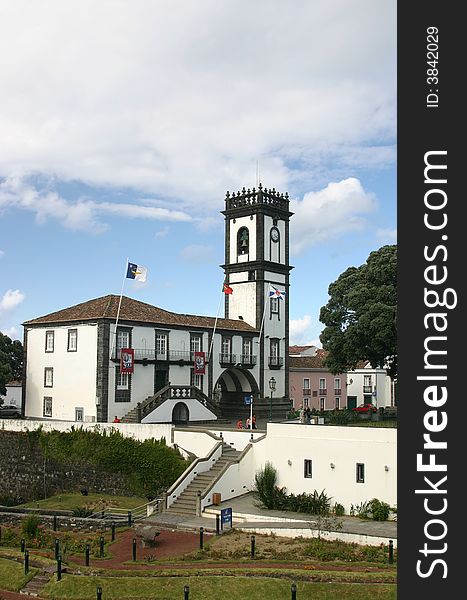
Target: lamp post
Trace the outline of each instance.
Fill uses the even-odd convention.
[[[271,377],[269,381],[270,395],[270,401],[269,418],[269,422],[272,422],[272,402],[273,392],[275,391],[276,387],[276,381],[274,377]]]

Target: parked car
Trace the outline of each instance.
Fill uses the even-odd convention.
[[[373,404],[369,403],[365,403],[358,406],[352,409],[352,411],[359,413],[364,413],[366,414],[377,411],[377,409]]]
[[[21,409],[14,405],[1,405],[0,408],[0,419],[3,418],[21,418]]]

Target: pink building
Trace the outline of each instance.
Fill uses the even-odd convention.
[[[290,371],[289,376],[289,395],[292,401],[294,409],[298,409],[302,406],[322,410],[335,410],[347,407],[347,396],[346,373],[334,375],[323,365],[327,352],[321,349],[316,349],[311,357],[309,353],[313,347],[307,347],[297,356],[295,352],[296,347],[291,347],[289,354]]]

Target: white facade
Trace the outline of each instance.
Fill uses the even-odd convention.
[[[347,372],[347,398],[351,397],[355,397],[357,406],[366,402],[365,395],[369,401],[371,396],[371,402],[378,408],[394,406],[395,401],[394,394],[394,383],[388,375],[385,369],[375,369],[369,363],[363,368],[354,370]]]
[[[28,328],[27,335],[26,390],[26,416],[41,418],[45,417],[62,420],[96,421],[96,413],[97,323],[90,323],[82,325]],[[69,350],[70,331],[76,331],[76,349]],[[49,342],[53,336],[53,343]]]

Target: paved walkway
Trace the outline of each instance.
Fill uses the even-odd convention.
[[[269,529],[296,529],[298,537],[300,530],[319,529],[316,516],[299,513],[264,509],[256,506],[257,501],[252,492],[242,496],[223,502],[218,506],[209,507],[209,511],[219,511],[224,508],[231,507],[234,517],[234,525],[242,528]],[[357,517],[338,517],[337,521],[342,523],[342,528],[338,530],[343,533],[380,537],[397,540],[397,523],[393,521],[381,522],[369,520],[363,520]],[[177,529],[198,529],[202,526],[205,531],[215,531],[215,518],[175,515],[168,513],[161,513],[150,520],[156,524],[163,525]]]

